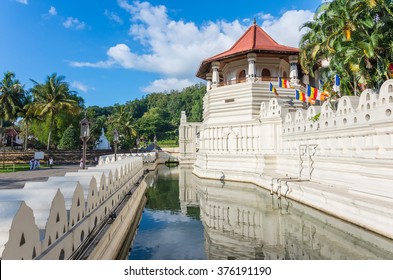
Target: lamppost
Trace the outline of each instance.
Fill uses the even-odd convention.
[[[113,133],[114,150],[115,152],[115,161],[117,161],[117,145],[119,142],[119,135],[117,129],[115,129]]]
[[[85,116],[81,121],[80,123],[81,127],[81,132],[80,137],[83,143],[83,151],[82,164],[82,168],[85,169],[86,165],[86,144],[90,137],[90,133],[89,122],[87,118],[86,117],[86,113]]]

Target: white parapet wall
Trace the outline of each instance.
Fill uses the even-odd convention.
[[[393,238],[393,192],[391,187],[393,182],[393,80],[387,80],[377,92],[366,90],[358,96],[345,96],[334,102],[325,101],[321,106],[311,106],[307,109],[295,109],[276,97],[261,103],[259,117],[249,121],[224,119],[221,123],[217,118],[214,124],[203,122],[200,126],[199,149],[195,156],[193,172],[199,177],[206,178],[240,181],[255,183],[280,195],[286,196],[386,236]]]
[[[143,161],[143,163],[152,163],[156,161],[157,159],[157,152],[148,152],[146,153],[125,153],[119,154],[115,156],[114,154],[104,156],[100,156],[99,160],[98,165],[101,165],[115,162],[117,158],[118,160],[130,157],[141,157]]]
[[[193,122],[187,122],[186,111],[181,111],[181,117],[179,129],[179,161],[184,164],[191,163],[195,162],[197,152],[199,149],[199,134],[201,123]]]
[[[45,182],[29,182],[21,189],[1,190],[2,201],[0,203],[0,259],[69,259],[77,252],[80,246],[86,242],[90,234],[105,223],[124,197],[129,194],[143,176],[143,164],[142,157],[122,157],[121,159],[79,172],[71,172],[62,177],[51,177]],[[111,251],[110,258],[116,255]],[[128,218],[122,214],[121,219]],[[141,196],[137,190],[138,198]],[[137,205],[137,200],[132,202]]]

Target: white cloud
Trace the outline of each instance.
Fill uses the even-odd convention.
[[[199,26],[194,23],[181,20],[176,21],[170,18],[166,7],[162,5],[154,6],[147,2],[135,2],[131,4],[126,0],[117,0],[119,6],[130,14],[131,22],[129,30],[129,35],[143,46],[144,53],[140,53],[123,43],[111,47],[107,52],[107,59],[96,62],[71,62],[70,65],[76,67],[95,67],[106,68],[118,66],[128,69],[133,69],[161,74],[164,78],[153,82],[142,90],[146,92],[168,90],[187,86],[194,79],[196,71],[201,61],[226,50],[239,38],[250,25],[250,20],[242,20],[242,23],[237,20],[230,22],[225,21],[209,22]],[[284,13],[280,18],[276,18],[269,14],[259,13],[257,17],[263,20],[262,27],[277,41],[282,44],[297,47],[301,34],[298,29],[301,24],[312,19],[313,12],[302,10],[292,10]]]
[[[266,20],[272,20],[275,18],[269,13],[270,14],[261,13],[263,12],[256,14],[259,16],[257,17],[265,21]]]
[[[106,9],[104,14],[109,18],[107,19],[109,19],[117,23],[122,24],[123,24],[123,20],[120,17],[120,16],[113,12],[111,12],[107,10]]]
[[[285,12],[280,18],[270,18],[264,21],[261,27],[278,42],[281,44],[296,47],[298,47],[301,36],[303,34],[307,31],[305,30],[299,31],[299,27],[304,23],[313,19],[314,13],[310,11],[306,10],[293,10]]]
[[[196,83],[197,82],[187,79],[167,78],[169,79],[161,79],[153,81],[150,85],[142,89],[144,93],[145,92],[147,93],[158,92],[162,92],[170,90],[181,90],[186,87],[190,86]]]
[[[76,18],[70,17],[69,17],[63,22],[63,26],[66,28],[74,28],[78,30],[81,30],[86,28],[86,23]]]
[[[86,93],[90,90],[96,90],[94,89],[96,88],[85,85],[81,82],[77,81],[73,81],[71,85],[73,87],[85,93]]]
[[[51,15],[53,16],[57,15],[57,11],[55,7],[53,6],[51,6],[48,12],[50,16]]]
[[[81,67],[89,66],[92,67],[104,67],[113,66],[116,64],[129,69],[131,68],[144,71],[159,73],[171,78],[175,77],[180,80],[193,77],[198,66],[201,61],[230,47],[233,42],[240,37],[247,27],[240,24],[239,21],[227,22],[222,21],[218,22],[210,22],[200,27],[196,26],[194,22],[175,21],[170,19],[167,14],[167,10],[165,6],[153,6],[149,3],[145,2],[135,2],[131,5],[126,0],[118,0],[118,5],[130,13],[132,22],[129,31],[129,35],[142,44],[148,52],[145,54],[139,54],[132,51],[126,44],[118,44],[110,48],[107,53],[108,57],[107,61],[100,61],[96,63],[86,62],[72,62],[71,65]],[[162,80],[156,83],[162,83]]]
[[[112,67],[115,63],[115,61],[109,60],[105,61],[101,61],[93,63],[89,62],[80,62],[72,61],[68,64],[72,67],[83,68],[81,67],[99,68],[108,68]]]
[[[16,1],[25,5],[28,5],[28,0],[16,0]]]

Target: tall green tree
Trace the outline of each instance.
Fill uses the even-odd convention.
[[[120,140],[120,144],[122,148],[127,148],[132,147],[137,135],[137,132],[135,128],[135,123],[132,111],[125,105],[116,105],[114,108],[114,112],[108,119],[108,121],[111,126],[110,137],[107,138],[111,139],[114,129],[117,129],[119,134]]]
[[[29,133],[29,127],[33,120],[38,120],[39,118],[40,117],[36,115],[34,110],[33,109],[33,99],[31,93],[32,92],[27,91],[24,98],[23,99],[22,103],[23,105],[22,109],[20,113],[20,117],[22,118],[22,123],[24,127],[23,138],[24,136],[24,149],[26,150],[28,145]]]
[[[50,149],[52,134],[55,124],[55,117],[62,111],[68,112],[75,115],[79,115],[81,108],[78,103],[73,92],[69,88],[69,84],[65,80],[65,76],[59,76],[55,73],[47,77],[45,83],[41,84],[33,80],[34,86],[32,89],[34,99],[33,102],[32,109],[36,115],[49,118],[49,131],[47,141],[47,150]]]
[[[64,150],[69,150],[78,148],[79,144],[79,138],[78,131],[76,130],[72,124],[64,131],[62,138],[60,140],[59,145],[59,149]]]
[[[393,61],[393,24],[392,1],[382,0],[335,0],[330,2],[323,3],[317,10],[313,21],[304,24],[301,28],[307,28],[307,31],[300,41],[300,63],[304,73],[313,75],[313,70],[324,60],[329,61],[329,67],[321,69],[327,89],[331,88],[334,74],[339,74],[341,79],[341,90],[343,94],[351,94],[355,91],[367,88],[378,88],[382,82],[391,77],[387,69]]]
[[[3,121],[6,120],[13,122],[17,119],[18,115],[22,109],[23,106],[22,103],[24,96],[24,91],[23,87],[19,81],[19,80],[15,79],[15,74],[11,72],[6,72],[3,78],[0,82],[0,127],[3,127]]]
[[[146,139],[153,141],[154,135],[161,140],[171,138],[171,133],[174,129],[174,127],[169,120],[169,116],[168,112],[160,108],[152,108],[141,117],[141,118],[137,120],[136,125],[139,135]]]

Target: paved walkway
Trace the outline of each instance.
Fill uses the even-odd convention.
[[[79,165],[68,165],[66,166],[54,166],[52,169],[48,168],[42,168],[37,170],[27,171],[21,171],[10,173],[0,173],[0,189],[10,189],[23,188],[26,181],[47,181],[47,178],[53,176],[64,176],[66,172],[74,172],[80,169]],[[0,195],[1,198],[1,192]]]

